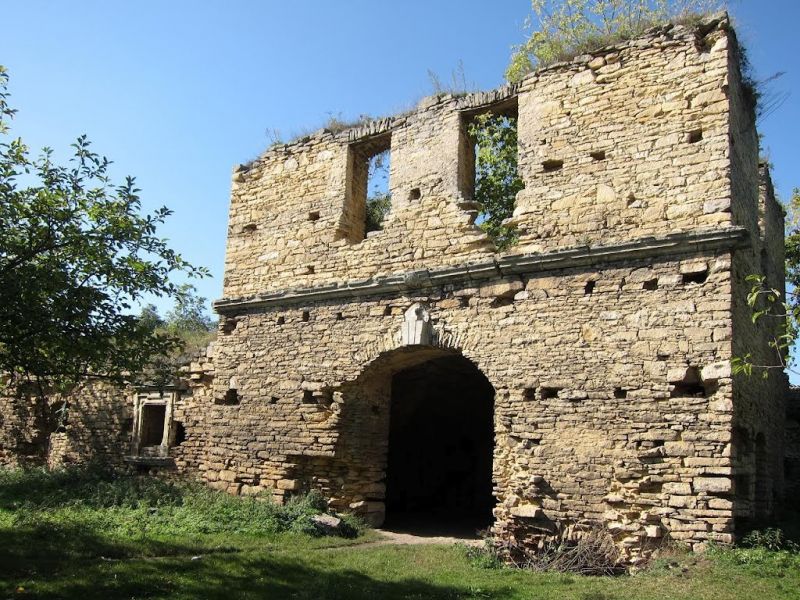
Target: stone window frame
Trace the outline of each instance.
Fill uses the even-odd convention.
[[[347,154],[345,198],[343,237],[352,243],[359,243],[367,238],[366,225],[367,198],[369,194],[368,185],[368,166],[370,158],[387,150],[391,153],[393,129],[388,130],[362,137],[348,144]],[[388,186],[391,192],[391,174]]]
[[[174,441],[173,422],[174,405],[180,399],[178,390],[166,391],[140,390],[134,397],[133,424],[131,444],[131,453],[132,457],[153,458],[167,458]],[[145,419],[142,417],[146,406],[163,406],[165,410],[161,444],[153,446],[142,446],[142,439]]]

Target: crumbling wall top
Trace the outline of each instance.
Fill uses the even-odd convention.
[[[519,243],[505,254],[547,252],[582,246],[738,225],[731,213],[729,31],[727,15],[720,15],[698,26],[679,25],[654,28],[642,36],[535,71],[518,84],[462,96],[444,95],[424,98],[413,111],[340,131],[322,130],[288,144],[273,147],[252,163],[237,167],[233,178],[224,287],[225,299],[244,298],[278,290],[336,284],[395,275],[423,268],[439,268],[492,259],[497,249],[475,221],[481,208],[473,202],[467,123],[483,111],[507,111],[517,118],[519,172],[526,188],[519,192],[510,224],[519,232]],[[380,231],[365,232],[365,157],[377,148],[391,150],[388,188],[392,206]]]

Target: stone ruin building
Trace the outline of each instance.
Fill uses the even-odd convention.
[[[6,464],[78,462],[92,457],[201,481],[232,494],[267,494],[279,501],[310,489],[321,490],[335,510],[357,512],[376,525],[432,518],[444,524],[450,519],[526,545],[555,532],[570,535],[599,522],[631,556],[668,538],[701,550],[709,541],[732,542],[743,526],[773,516],[784,493],[786,377],[732,376],[730,358],[751,353],[756,362],[775,359],[769,354],[770,324],[751,322],[746,275],[760,273],[775,288],[784,288],[783,214],[759,155],[752,90],[743,78],[737,42],[725,16],[700,25],[659,27],[636,39],[541,69],[518,83],[488,93],[426,97],[413,111],[341,131],[326,130],[268,150],[233,173],[225,270],[218,340],[187,368],[182,386],[121,391],[92,382],[71,394],[69,422],[55,431],[37,428],[20,398],[4,400],[0,460]],[[519,172],[524,182],[510,222],[519,234],[519,243],[500,253],[476,223],[474,146],[467,132],[470,121],[488,111],[517,119]],[[368,160],[389,149],[391,208],[380,231],[365,232]]]

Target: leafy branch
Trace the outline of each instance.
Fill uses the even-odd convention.
[[[754,324],[765,320],[774,320],[778,322],[777,335],[771,335],[767,345],[774,354],[776,360],[763,363],[754,362],[752,352],[733,358],[731,362],[733,373],[751,376],[755,370],[765,379],[771,370],[782,370],[798,373],[794,368],[794,362],[790,354],[790,350],[798,335],[798,327],[800,323],[800,298],[797,291],[784,295],[778,290],[767,285],[765,275],[749,275],[745,280],[753,285],[746,298],[747,304],[751,309],[751,319]]]

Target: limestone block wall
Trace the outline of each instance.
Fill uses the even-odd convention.
[[[269,152],[235,174],[224,296],[216,306],[225,318],[216,361],[215,402],[235,388],[239,405],[209,413],[213,459],[204,466],[203,477],[232,492],[270,489],[278,497],[308,487],[322,487],[336,506],[359,510],[381,521],[391,373],[443,349],[458,352],[476,364],[495,388],[495,533],[531,544],[542,534],[599,520],[632,552],[667,535],[699,548],[709,541],[731,542],[739,522],[771,514],[781,489],[782,419],[785,379],[731,378],[730,359],[748,352],[765,359],[774,328],[751,324],[745,275],[764,272],[777,285],[782,276],[781,214],[766,176],[759,195],[758,150],[751,93],[742,76],[735,36],[723,17],[696,28],[663,27],[634,40],[533,73],[518,86],[491,94],[426,100],[414,112],[338,134],[324,132]],[[519,230],[520,244],[499,256],[474,224],[464,126],[472,115],[491,109],[518,113],[519,167],[525,184],[510,222]],[[390,184],[394,205],[383,230],[361,239],[358,207],[352,206],[353,160],[366,144],[392,149]],[[400,316],[416,302],[428,302],[438,335],[419,354],[397,350]]]
[[[735,379],[733,400],[734,430],[732,480],[736,496],[736,515],[744,525],[766,521],[784,497],[784,436],[788,380],[781,369],[773,368],[765,380],[758,371],[752,378],[742,374]],[[754,324],[751,318],[753,309],[747,304],[747,295],[753,285],[746,281],[747,275],[760,274],[765,277],[765,284],[783,294],[785,290],[784,261],[784,216],[782,207],[776,202],[767,169],[762,166],[761,177],[747,185],[741,184],[751,198],[756,198],[759,209],[750,222],[753,243],[750,248],[736,252],[733,264],[733,275],[738,284],[734,290],[732,309],[734,326],[732,344],[735,357],[750,355],[753,364],[779,366],[782,357],[768,344],[781,335],[781,321],[766,317]],[[736,170],[753,169],[758,159],[753,155],[746,161],[740,161]]]
[[[39,390],[35,384],[22,384],[8,388],[8,393],[0,398],[0,467],[43,467],[56,468],[93,462],[116,468],[129,468],[132,464],[128,459],[134,452],[135,442],[133,400],[139,389],[132,385],[117,385],[101,380],[89,380],[64,393],[56,393],[48,389]],[[213,344],[184,367],[176,401],[172,406],[169,456],[170,460],[157,471],[160,475],[194,478],[207,452],[205,438],[205,412],[211,403],[210,388],[213,377]]]
[[[173,435],[169,456],[174,462],[174,470],[172,474],[178,477],[197,479],[202,465],[210,450],[208,446],[208,430],[206,413],[214,405],[210,390],[214,379],[214,359],[216,344],[212,342],[205,350],[190,360],[182,370],[179,386],[180,391],[174,404],[172,418]]]
[[[340,284],[344,281],[484,259],[491,256],[492,244],[474,223],[469,166],[465,163],[466,123],[472,115],[487,110],[518,110],[519,168],[527,187],[519,194],[513,222],[519,229],[522,244],[511,252],[546,250],[610,242],[691,229],[735,224],[731,213],[729,59],[735,40],[725,20],[716,20],[701,28],[669,27],[656,29],[645,37],[539,71],[518,86],[457,98],[446,96],[424,99],[415,111],[337,133],[324,130],[290,144],[273,147],[251,163],[234,170],[223,297],[247,297],[293,287]],[[388,144],[391,148],[390,190],[393,204],[383,230],[363,237],[363,209],[354,190],[354,161],[365,147]]]
[[[796,500],[800,491],[800,394],[797,387],[793,387],[790,391],[787,403],[785,438],[785,460],[784,464],[785,482],[785,498],[787,506],[796,506]]]
[[[0,465],[15,467],[41,466],[46,465],[53,468],[95,460],[115,466],[122,466],[130,445],[133,417],[129,390],[100,381],[89,381],[76,387],[67,394],[58,394],[46,389],[40,392],[34,384],[18,386],[0,399]]]
[[[401,267],[461,263],[473,254],[486,255],[489,241],[473,223],[475,215],[459,207],[457,181],[457,158],[459,150],[460,114],[454,108],[458,100],[447,97],[427,101],[419,111],[373,123],[363,128],[335,133],[323,131],[292,144],[273,148],[251,164],[235,172],[231,201],[223,296],[228,298],[244,296],[295,286],[336,282],[345,277],[369,276],[392,272]],[[384,223],[384,229],[364,237],[364,201],[352,187],[355,157],[373,138],[390,137],[392,157],[390,179],[393,206]]]
[[[667,535],[692,543],[732,540],[733,520],[717,469],[729,467],[731,374],[723,367],[731,355],[730,256],[724,253],[658,262],[642,261],[588,270],[576,269],[489,281],[481,285],[426,289],[414,294],[244,312],[236,316],[236,325],[220,338],[215,365],[219,377],[236,379],[240,405],[215,408],[208,416],[213,456],[203,477],[214,482],[225,480],[230,491],[254,491],[253,485],[277,491],[322,487],[338,507],[380,515],[383,508],[391,373],[445,351],[459,352],[476,364],[495,388],[495,435],[494,482],[497,499],[495,532],[524,539],[542,529],[595,520],[608,524],[619,539],[632,547]],[[432,346],[400,347],[404,310],[419,299],[429,303],[436,341]],[[705,282],[684,281],[683,272],[706,272]],[[703,375],[692,387],[683,384],[696,372]]]
[[[521,248],[532,252],[569,246],[597,244],[668,232],[735,224],[731,212],[732,192],[729,172],[730,99],[729,56],[736,37],[723,25],[696,29],[676,27],[655,31],[651,36],[581,57],[568,64],[548,68],[524,80],[519,93],[520,165],[526,188],[519,193],[513,221],[521,230]]]

